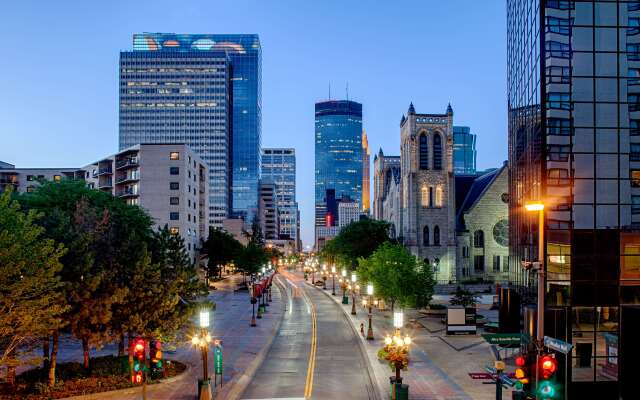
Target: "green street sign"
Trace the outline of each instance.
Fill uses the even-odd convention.
[[[219,345],[214,348],[214,364],[215,374],[220,375],[222,375],[223,371],[223,356],[222,347]]]
[[[521,340],[521,333],[499,333],[497,334],[483,334],[482,336],[488,343],[498,345],[504,345],[519,344]]]

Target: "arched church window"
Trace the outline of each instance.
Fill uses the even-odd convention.
[[[484,234],[482,230],[478,230],[474,232],[474,247],[477,248],[484,248]]]
[[[434,246],[440,246],[440,233],[439,226],[436,225],[434,228],[433,233],[433,240]]]
[[[424,185],[421,189],[421,205],[424,207],[429,207],[429,191],[427,187],[425,186]]]
[[[423,229],[423,246],[428,246],[430,245],[429,232],[429,227],[427,226],[426,225]]]
[[[435,134],[433,138],[433,170],[442,170],[442,139],[439,134]]]
[[[419,136],[419,169],[424,170],[429,170],[428,151],[429,151],[428,146],[428,142],[427,135],[424,133]]]
[[[443,194],[442,187],[438,186],[436,189],[435,202],[435,206],[438,207],[442,207],[443,205]]]

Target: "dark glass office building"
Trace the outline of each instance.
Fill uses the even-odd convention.
[[[188,144],[209,164],[211,202],[210,220],[218,226],[224,218],[241,217],[249,224],[257,212],[258,198],[258,182],[260,174],[261,122],[261,45],[257,34],[197,34],[143,33],[134,35],[133,51],[121,52],[120,101],[120,149],[142,142],[183,142]],[[227,76],[226,83],[222,84],[222,71],[219,58],[225,62],[224,72]],[[221,205],[223,196],[229,197],[225,207]],[[224,150],[229,154],[223,159]]]
[[[545,334],[571,343],[573,347],[567,358],[558,353],[561,380],[570,382],[565,389],[570,399],[634,399],[638,397],[633,380],[640,354],[640,149],[640,1],[507,0],[508,65],[510,253],[512,280],[524,303],[535,303],[535,274],[524,272],[521,261],[535,261],[538,257],[538,214],[524,210],[526,202],[544,201],[544,245],[546,309]]]
[[[327,190],[334,189],[336,199],[347,197],[356,202],[362,207],[362,176],[363,172],[362,121],[362,104],[353,101],[343,100],[330,100],[321,102],[315,104],[315,226],[326,226],[325,216],[327,208],[326,204]],[[330,222],[332,227],[337,225],[335,220]]]
[[[472,175],[476,173],[476,135],[472,133],[470,128],[465,126],[453,126],[453,133],[454,138],[453,143],[453,168],[454,174]]]

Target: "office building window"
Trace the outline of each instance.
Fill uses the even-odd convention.
[[[442,170],[442,139],[439,134],[435,134],[433,138],[433,170]]]
[[[170,182],[170,190],[179,190],[179,182]]]
[[[547,133],[550,135],[571,135],[571,123],[570,119],[562,118],[549,118],[547,121]]]
[[[179,175],[179,167],[170,167],[170,175]]]
[[[569,110],[571,109],[570,104],[570,95],[567,93],[560,93],[557,92],[553,93],[547,93],[547,107],[550,109],[558,109]]]
[[[429,231],[429,227],[427,226],[426,225],[423,229],[423,246],[429,246],[430,244]]]
[[[60,182],[61,180],[61,175],[54,175],[53,177],[53,181],[56,182]]]
[[[179,220],[179,212],[170,212],[170,218],[168,219],[173,220]]]
[[[474,257],[474,271],[477,272],[484,272],[484,267],[485,269],[484,262],[484,255],[477,255],[475,256]]]
[[[484,248],[484,234],[482,230],[478,230],[474,232],[474,247],[477,248]]]
[[[170,205],[179,205],[179,197],[170,197]]]
[[[500,272],[500,255],[493,255],[493,272],[495,273]]]
[[[169,156],[170,160],[178,160],[180,159],[179,152],[170,152]]]
[[[545,44],[547,58],[551,57],[560,58],[569,58],[571,53],[569,44],[556,41],[547,41]]]
[[[632,207],[631,205],[632,214],[640,214],[640,196],[632,196]]]
[[[34,176],[32,175],[27,175],[26,180],[28,181],[32,181],[34,180]]]
[[[571,26],[573,23],[572,19],[568,18],[560,18],[548,16],[546,18],[547,25],[546,23],[546,32],[562,34],[562,35],[566,35],[570,34]]]
[[[633,161],[640,161],[640,143],[631,143],[630,146],[630,160]]]
[[[419,138],[419,166],[421,170],[427,170],[429,165],[428,160],[428,140],[427,135],[423,133]]]
[[[179,228],[177,227],[170,227],[169,230],[170,234],[175,235],[179,234]]]

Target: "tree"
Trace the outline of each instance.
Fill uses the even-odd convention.
[[[337,236],[328,242],[321,253],[321,257],[331,263],[339,263],[344,264],[352,269],[356,269],[359,258],[367,258],[381,245],[386,242],[390,241],[389,232],[389,223],[383,221],[367,219],[363,219],[352,223],[343,228]]]
[[[478,296],[475,294],[458,286],[455,291],[453,296],[450,301],[450,305],[460,305],[466,307],[472,306],[476,304],[478,300]]]
[[[414,256],[400,244],[385,243],[366,259],[360,258],[358,272],[362,280],[374,284],[376,295],[390,302],[393,310],[397,304],[403,307],[423,307],[430,301],[435,283],[430,268]]]
[[[31,361],[20,351],[30,349],[43,337],[48,336],[51,329],[62,324],[62,314],[67,310],[62,301],[61,283],[57,275],[62,268],[60,260],[65,251],[63,246],[43,237],[44,229],[34,223],[41,216],[33,211],[26,213],[20,211],[18,203],[10,201],[11,191],[7,190],[0,195],[0,366],[7,366],[7,381],[13,385],[16,366]]]
[[[202,245],[203,253],[208,256],[207,269],[207,278],[211,276],[221,275],[222,270],[221,266],[236,261],[242,250],[242,244],[230,234],[224,230],[219,228],[210,227],[207,239]]]

